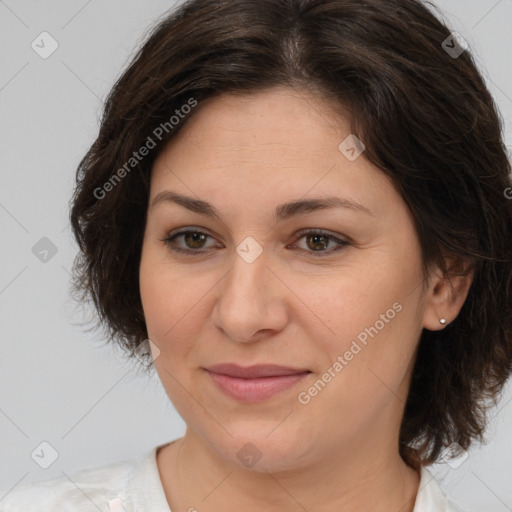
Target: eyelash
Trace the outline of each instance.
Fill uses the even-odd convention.
[[[340,250],[349,245],[349,242],[338,238],[322,230],[308,230],[299,233],[297,241],[309,235],[320,235],[325,237],[330,241],[335,241],[338,245],[334,249],[323,251],[308,251],[303,249],[299,249],[300,251],[309,253],[316,257],[323,257],[328,256]],[[198,234],[207,236],[211,238],[210,235],[199,230],[185,230],[172,234],[171,234],[165,238],[159,240],[166,244],[172,251],[192,255],[200,255],[209,251],[207,250],[195,250],[189,249],[189,250],[178,248],[172,245],[175,239],[186,234]],[[294,245],[297,242],[293,242]]]

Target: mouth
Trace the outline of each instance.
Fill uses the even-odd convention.
[[[249,367],[242,367],[232,364],[226,363],[204,368],[215,384],[226,396],[245,402],[260,402],[268,399],[294,386],[312,372],[303,368],[296,368],[274,365],[256,365]]]

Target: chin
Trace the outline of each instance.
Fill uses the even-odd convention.
[[[292,470],[311,464],[310,456],[312,450],[307,448],[304,442],[304,438],[285,429],[278,433],[277,429],[273,432],[277,424],[267,425],[263,429],[260,423],[249,429],[245,428],[238,433],[229,430],[233,437],[224,434],[221,439],[212,439],[208,436],[208,442],[226,461],[242,469],[263,473],[273,473]]]

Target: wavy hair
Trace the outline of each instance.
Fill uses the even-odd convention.
[[[444,256],[448,253],[471,263],[463,272],[475,271],[472,285],[458,317],[442,331],[423,330],[417,349],[411,383],[400,431],[400,455],[414,468],[436,462],[444,448],[455,443],[466,450],[475,439],[483,440],[487,409],[495,403],[512,369],[512,199],[511,169],[502,137],[502,119],[469,50],[455,56],[449,49],[459,47],[433,4],[411,0],[189,0],[157,21],[107,97],[97,138],[79,164],[70,213],[71,226],[80,249],[73,266],[72,289],[80,301],[91,300],[109,340],[132,356],[148,336],[139,291],[139,264],[148,203],[150,172],[155,158],[168,141],[178,133],[204,100],[226,93],[247,94],[282,85],[303,88],[349,109],[353,133],[366,144],[365,157],[389,176],[412,213],[421,246],[424,274],[436,263],[448,278],[462,270],[448,267]],[[153,145],[141,159],[139,149],[149,145],[149,137]],[[189,112],[183,107],[192,100],[199,104]]]

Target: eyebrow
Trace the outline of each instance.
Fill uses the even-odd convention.
[[[374,212],[362,205],[344,198],[331,196],[327,197],[308,199],[301,199],[285,203],[277,206],[274,212],[274,220],[279,221],[313,212],[317,210],[337,208],[344,208],[374,216]],[[196,213],[217,219],[224,222],[220,213],[214,206],[205,201],[186,196],[172,191],[163,191],[156,195],[151,202],[150,207],[151,208],[160,203],[172,203],[180,205],[185,208]]]

